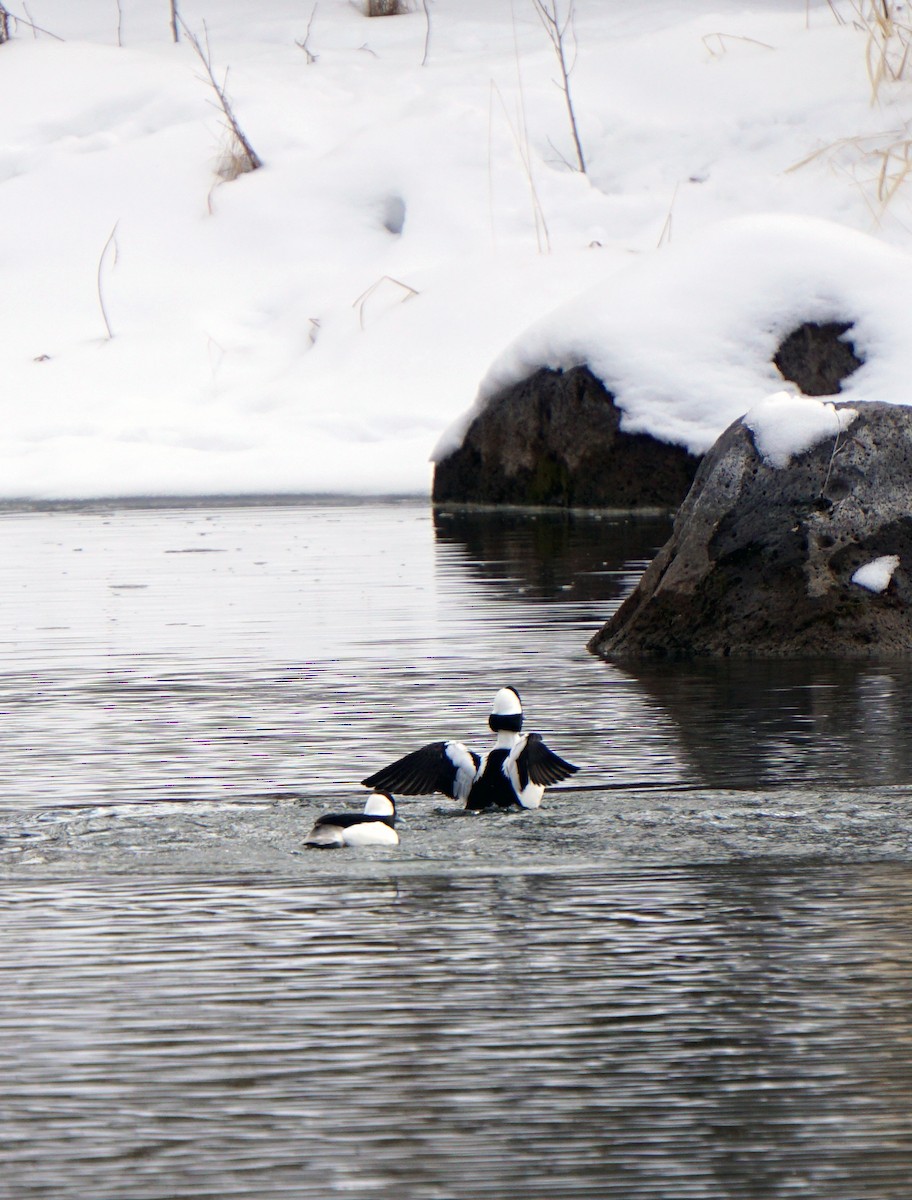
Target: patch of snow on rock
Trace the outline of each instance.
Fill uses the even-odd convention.
[[[752,407],[742,420],[751,431],[757,451],[770,466],[778,469],[786,467],[793,458],[805,452],[827,438],[834,438],[850,426],[857,415],[857,410],[850,408],[837,409],[834,404],[810,397],[779,391],[767,397]]]
[[[851,578],[852,582],[872,592],[881,593],[887,589],[894,573],[899,565],[900,559],[898,555],[883,555],[869,562],[857,569]]]

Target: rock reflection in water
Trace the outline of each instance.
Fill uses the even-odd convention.
[[[564,665],[568,688],[572,676],[577,707],[604,751],[587,755],[606,769],[588,776],[589,783],[633,782],[637,777],[676,778],[696,786],[765,788],[794,783],[854,786],[907,784],[912,778],[912,725],[904,718],[912,706],[912,664],[904,661],[725,660],[597,662],[587,674],[576,663]],[[585,621],[604,622],[635,584],[640,573],[670,532],[670,518],[663,517],[440,510],[434,517],[438,545],[461,548],[460,571],[474,575],[492,604],[526,600],[529,611],[548,601],[550,620],[576,623],[581,651],[586,639]],[[649,765],[614,762],[618,737],[630,738],[630,759],[648,747]]]
[[[912,665],[901,660],[874,663],[810,660],[741,662],[726,660],[667,664],[624,664],[620,668],[674,723],[688,776],[709,786],[762,788],[789,783],[854,786],[907,784],[912,778],[912,726],[905,717],[912,707]]]
[[[631,589],[646,564],[671,533],[671,517],[662,515],[616,514],[580,514],[561,512],[464,510],[440,508],[434,513],[434,527],[438,543],[462,546],[471,569],[482,580],[494,585],[501,597],[547,600],[600,601],[605,609]]]

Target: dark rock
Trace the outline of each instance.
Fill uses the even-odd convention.
[[[637,588],[590,643],[590,650],[608,658],[719,656],[869,657],[912,653],[912,409],[881,403],[856,405],[857,417],[838,439],[827,439],[777,470],[759,456],[750,430],[740,420],[729,427],[706,456],[675,521],[674,533],[645,573]],[[899,555],[900,563],[885,591],[875,594],[850,581],[857,567],[885,555]]]
[[[853,328],[852,322],[832,322],[824,323],[806,322],[791,332],[781,343],[773,360],[784,379],[796,383],[803,393],[810,396],[834,395],[840,392],[842,382],[862,365],[864,360],[857,355],[853,343],[844,336]]]
[[[493,398],[470,426],[460,447],[436,463],[432,499],[437,503],[473,503],[573,507],[661,508],[678,506],[688,490],[700,460],[680,446],[669,445],[645,434],[628,434],[620,429],[621,414],[612,396],[586,366],[563,372],[544,369]]]

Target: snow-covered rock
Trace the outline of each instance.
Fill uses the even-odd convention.
[[[847,656],[912,655],[912,409],[877,402],[848,405],[790,398],[790,403],[818,407],[790,424],[804,436],[776,443],[773,455],[767,445],[777,408],[787,403],[779,397],[728,428],[704,459],[675,523],[673,534],[646,572],[637,588],[590,644],[591,650],[608,658],[704,656]]]
[[[635,258],[624,270],[533,324],[494,361],[472,406],[444,435],[434,456],[438,472],[451,476],[458,465],[464,500],[490,500],[491,459],[502,452],[503,439],[489,432],[503,423],[505,401],[517,442],[528,430],[512,411],[515,398],[546,370],[558,373],[585,366],[610,394],[621,438],[601,464],[587,461],[584,474],[605,473],[598,490],[607,495],[624,495],[623,480],[615,487],[613,473],[630,474],[621,447],[624,437],[651,438],[655,451],[655,470],[660,477],[669,446],[679,447],[698,459],[729,424],[788,378],[810,395],[826,389],[902,403],[909,402],[905,381],[910,368],[904,315],[912,257],[889,250],[873,238],[818,219],[769,216],[734,218],[686,242]],[[501,471],[513,489],[498,481],[501,502],[532,503],[522,476],[505,459]],[[530,433],[531,472],[543,470],[554,443],[545,430]],[[634,440],[636,465],[648,474],[652,465]],[[476,495],[469,488],[472,457],[481,459],[475,469]],[[684,497],[683,492],[667,495],[663,502],[674,506]],[[583,422],[579,435],[584,442],[594,435]]]
[[[565,372],[543,369],[510,388],[480,412],[466,432],[461,444],[436,463],[432,496],[436,503],[473,503],[590,508],[677,508],[687,491],[701,459],[682,448],[641,433],[625,433],[621,428],[621,414],[612,396],[587,368],[578,366]]]

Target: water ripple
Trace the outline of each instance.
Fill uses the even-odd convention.
[[[13,885],[2,902],[5,943],[0,1004],[0,1065],[4,1073],[2,1176],[9,1195],[117,1199],[190,1195],[318,1198],[349,1190],[377,1197],[512,1195],[547,1197],[768,1197],[848,1195],[871,1200],[902,1195],[912,1146],[908,1073],[899,1047],[908,1044],[912,890],[909,870],[844,871],[837,890],[826,870],[767,871],[722,868],[614,874],[410,878],[367,883],[107,879],[55,886]]]
[[[897,1200],[907,1194],[912,1152],[909,1079],[912,886],[910,668],[901,664],[709,664],[622,670],[588,656],[584,642],[618,604],[668,527],[650,519],[437,513],[416,502],[11,512],[0,519],[0,691],[5,769],[0,780],[0,1200],[321,1200],[341,1194],[380,1200],[791,1200]],[[474,819],[443,800],[402,801],[400,849],[336,855],[303,851],[304,836],[319,812],[364,799],[357,780],[395,755],[443,735],[481,744],[492,690],[507,681],[523,691],[532,726],[581,767],[579,787],[551,791],[539,813]]]

